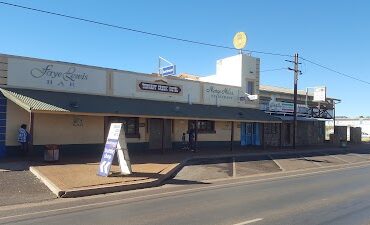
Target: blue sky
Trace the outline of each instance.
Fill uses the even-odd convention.
[[[156,33],[232,47],[232,39],[235,32],[242,31],[247,33],[249,40],[246,48],[252,50],[290,54],[298,52],[300,56],[330,67],[336,70],[370,82],[367,65],[370,51],[370,24],[370,1],[321,1],[317,0],[307,1],[233,1],[229,0],[197,1],[190,0],[178,1],[159,0],[155,1],[138,0],[134,1],[99,1],[75,0],[53,1],[43,0],[23,1],[7,0],[6,2],[47,10]],[[1,25],[0,40],[0,53],[10,54],[72,62],[149,73],[157,71],[158,56],[162,56],[177,64],[177,71],[200,75],[215,74],[215,60],[236,54],[236,51],[202,46],[163,39],[43,14],[5,6],[0,4]],[[324,85],[328,87],[328,95],[342,100],[337,109],[337,115],[357,116],[361,115],[370,116],[369,94],[370,85],[346,78],[308,63],[304,63],[300,66],[303,73],[299,81],[299,89]],[[261,84],[292,88],[293,76],[291,71],[281,70],[261,73]],[[261,71],[291,66],[284,60],[290,58],[259,54],[252,55],[261,58]]]

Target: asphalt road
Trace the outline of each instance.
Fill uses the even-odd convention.
[[[29,171],[12,171],[4,172],[0,171],[0,207],[2,206],[9,205],[25,203],[45,201],[57,198],[46,186]]]
[[[239,179],[210,184],[195,184],[179,186],[175,189],[158,188],[154,190],[136,192],[136,197],[128,196],[127,193],[103,196],[86,199],[70,200],[56,206],[49,205],[38,206],[31,209],[15,209],[11,211],[0,211],[0,224],[123,224],[164,224],[210,224],[214,225],[221,224],[239,225],[244,224],[352,224],[370,224],[370,165],[357,165],[356,167],[333,169],[323,172],[290,175],[282,177],[256,181],[251,181]]]

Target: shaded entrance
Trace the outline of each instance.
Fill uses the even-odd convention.
[[[156,150],[161,150],[168,149],[172,148],[171,135],[172,120],[168,119],[149,119],[149,149]]]
[[[260,130],[260,124],[258,123],[250,123],[242,122],[241,125],[240,130],[241,128],[241,138],[240,136],[241,144],[242,146],[246,146],[250,145],[257,146],[261,145]]]

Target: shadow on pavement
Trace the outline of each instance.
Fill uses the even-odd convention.
[[[169,184],[184,185],[189,184],[187,185],[198,184],[210,184],[212,183],[200,181],[190,180],[174,179],[170,179],[172,180],[167,180],[169,181],[165,183]]]

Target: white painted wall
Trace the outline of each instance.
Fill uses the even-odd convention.
[[[114,71],[110,69],[44,60],[10,56],[8,58],[8,71],[7,86],[12,87],[36,89],[94,94],[133,98],[178,102],[224,106],[247,107],[258,108],[259,101],[242,100],[240,97],[245,97],[246,87],[246,82],[250,80],[255,81],[255,89],[257,95],[259,84],[259,59],[246,55],[239,54],[234,56],[223,59],[217,61],[216,70],[216,75],[206,77],[200,79],[212,81],[217,83],[212,83],[181,79],[176,77],[163,77],[126,71]],[[145,82],[179,87],[181,90],[179,93],[144,90],[139,86],[139,82]]]
[[[219,84],[229,85],[242,87],[245,89],[247,81],[255,81],[255,89],[258,93],[259,85],[259,59],[247,55],[239,54],[234,56],[233,56],[218,60],[217,59],[216,66],[216,73],[217,74],[198,78],[204,82],[209,82]]]
[[[361,118],[345,119],[336,118],[335,123],[336,126],[340,126],[357,127],[361,127],[363,132],[370,134],[370,119]],[[333,126],[333,121],[327,121],[326,124],[328,126]]]
[[[244,55],[241,54],[230,57],[229,57],[222,59],[216,61],[216,75],[214,75],[198,78],[202,81],[206,82],[210,82],[220,84],[238,86],[242,86],[242,72],[243,56]]]
[[[223,85],[210,83],[204,83],[203,86],[203,103],[209,105],[228,106],[237,107],[258,108],[259,106],[259,101],[251,101],[247,99],[243,100],[240,99],[240,97],[244,97],[244,90],[240,87],[235,87],[227,85]]]
[[[259,94],[260,73],[260,61],[258,58],[250,57],[252,56],[243,55],[242,68],[242,85],[241,85],[246,92],[246,90],[248,81],[253,81],[254,83],[254,87],[255,93],[253,94]]]

